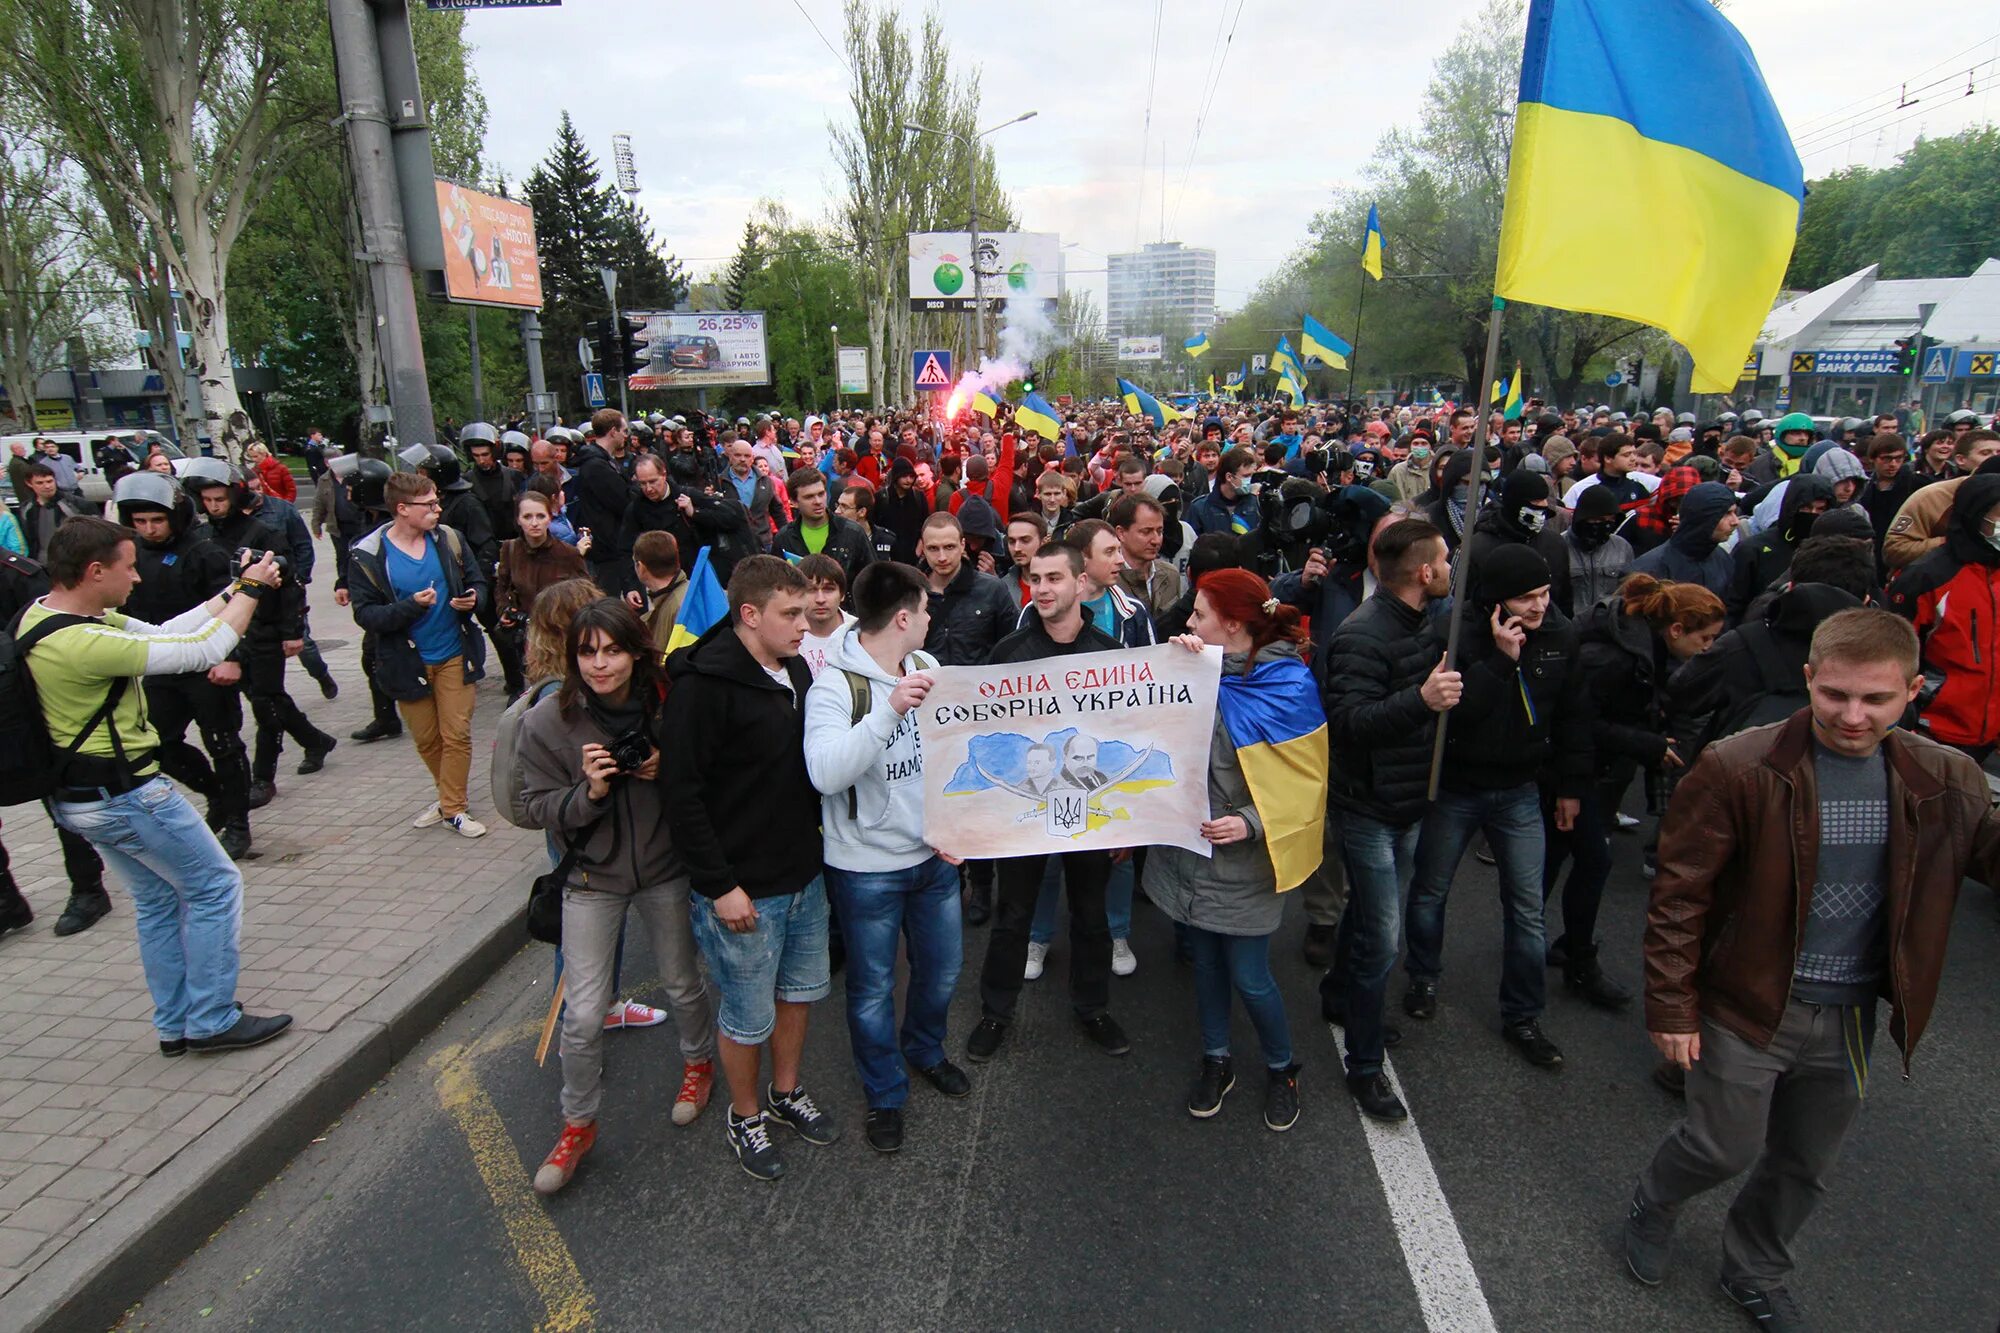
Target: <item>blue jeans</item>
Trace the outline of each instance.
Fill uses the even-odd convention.
[[[1496,857],[1503,910],[1503,967],[1499,998],[1503,1021],[1511,1023],[1538,1018],[1546,1005],[1546,974],[1542,884],[1544,841],[1539,789],[1531,782],[1510,789],[1475,792],[1440,791],[1423,822],[1407,909],[1408,952],[1405,967],[1412,979],[1434,981],[1439,977],[1447,897],[1453,877],[1475,830],[1483,830]]]
[[[1384,1056],[1383,1032],[1386,986],[1399,950],[1404,895],[1412,875],[1420,824],[1393,825],[1344,809],[1336,813],[1341,826],[1340,846],[1350,893],[1338,929],[1335,961],[1320,985],[1323,1012],[1340,1013],[1346,1036],[1346,1068],[1350,1078],[1369,1078],[1381,1072]]]
[[[915,866],[891,872],[854,872],[828,867],[825,873],[847,948],[846,1012],[855,1064],[870,1109],[901,1108],[907,1100],[909,1080],[905,1061],[923,1070],[944,1061],[948,1011],[961,970],[963,950],[958,870],[935,855]],[[896,966],[900,940],[908,939],[910,971],[899,1049],[895,1010]]]
[[[50,803],[54,822],[92,843],[133,895],[142,966],[154,1003],[154,1022],[162,1040],[215,1037],[234,1026],[242,902],[242,876],[194,808],[162,776],[106,801]]]
[[[1106,915],[1111,937],[1115,940],[1129,940],[1136,878],[1133,858],[1112,864],[1106,891]],[[1031,942],[1047,945],[1054,939],[1059,894],[1062,885],[1060,860],[1051,857],[1036,903],[1030,934]]]
[[[1251,936],[1228,935],[1190,926],[1188,933],[1193,947],[1196,999],[1205,1056],[1228,1057],[1232,990],[1240,997],[1257,1033],[1267,1068],[1288,1069],[1293,1058],[1285,1004],[1269,965],[1269,935]]]

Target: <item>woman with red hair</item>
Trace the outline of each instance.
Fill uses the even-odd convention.
[[[1209,858],[1170,845],[1149,848],[1144,871],[1144,890],[1166,915],[1184,928],[1192,948],[1204,1056],[1187,1104],[1195,1118],[1214,1117],[1234,1083],[1229,1037],[1232,990],[1241,999],[1257,1032],[1268,1074],[1263,1119],[1272,1131],[1288,1130],[1298,1117],[1297,1076],[1285,1007],[1269,965],[1269,944],[1284,914],[1280,894],[1300,883],[1320,865],[1327,776],[1326,724],[1316,685],[1302,658],[1308,642],[1297,609],[1277,603],[1264,579],[1243,569],[1220,569],[1203,576],[1197,587],[1188,633],[1173,641],[1192,651],[1222,651],[1220,690],[1206,777],[1210,814],[1199,830],[1213,849]]]

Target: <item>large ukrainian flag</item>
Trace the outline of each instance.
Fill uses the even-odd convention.
[[[1496,294],[1504,298],[1635,320],[1667,331],[1691,353],[1695,393],[1731,391],[1779,288],[1794,245],[1804,193],[1801,163],[1745,39],[1707,0],[1531,0],[1496,278]],[[1665,208],[1577,208],[1575,181],[1588,178],[1605,199],[1671,199]],[[1662,69],[1701,70],[1698,91],[1659,77]]]
[[[666,651],[668,655],[693,643],[728,614],[727,596],[712,567],[710,547],[700,548],[689,576],[689,584],[670,635]]]
[[[1280,893],[1300,885],[1322,862],[1329,750],[1327,726],[1316,683],[1304,662],[1293,658],[1264,662],[1245,676],[1223,675],[1217,704],[1252,796]]]
[[[1119,378],[1116,382],[1122,399],[1128,411],[1136,415],[1145,415],[1156,430],[1163,429],[1169,422],[1182,419],[1186,415],[1126,380]]]
[[[1061,433],[1061,421],[1055,410],[1039,393],[1029,391],[1015,411],[1015,421],[1017,425],[1051,441],[1059,440]]]

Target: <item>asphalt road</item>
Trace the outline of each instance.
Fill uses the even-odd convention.
[[[1190,975],[1173,963],[1170,925],[1143,905],[1134,924],[1140,972],[1114,982],[1114,1006],[1136,1047],[1124,1060],[1101,1056],[1070,1026],[1060,937],[1048,979],[1029,985],[1015,1034],[963,1103],[913,1088],[904,1152],[882,1159],[865,1146],[838,985],[809,1036],[806,1084],[843,1119],[843,1141],[823,1150],[784,1136],[788,1175],[775,1185],[751,1181],[726,1150],[718,1104],[686,1130],[666,1118],[680,1070],[671,1026],[610,1036],[600,1142],[567,1191],[543,1203],[527,1182],[558,1131],[556,1059],[537,1069],[531,1052],[550,989],[548,951],[528,948],[125,1319],[129,1329],[1006,1328],[1727,1329],[1750,1326],[1715,1289],[1724,1190],[1689,1205],[1669,1282],[1643,1290],[1622,1269],[1617,1229],[1632,1177],[1678,1110],[1648,1079],[1653,1060],[1636,1011],[1608,1017],[1555,990],[1544,1026],[1568,1054],[1559,1074],[1530,1069],[1497,1036],[1498,916],[1492,871],[1467,860],[1456,887],[1439,1017],[1410,1031],[1393,1060],[1421,1137],[1368,1135],[1338,1081],[1338,1059],[1297,946],[1304,924],[1295,905],[1283,933],[1281,972],[1304,1069],[1302,1121],[1283,1136],[1263,1129],[1253,1071],[1214,1121],[1194,1122],[1181,1105],[1197,1051]],[[1825,1330],[1992,1330],[1999,1316],[2000,1124],[2000,917],[1992,890],[1966,886],[1937,1018],[1906,1083],[1884,1031],[1869,1095],[1825,1204],[1805,1235],[1795,1288]],[[1622,836],[1604,923],[1613,968],[1634,985],[1644,893],[1635,839]],[[977,1016],[974,983],[985,931],[970,931],[953,1045]],[[1452,1251],[1459,1237],[1475,1280],[1457,1283],[1426,1246]],[[626,970],[643,999],[651,967],[635,931]],[[1442,1194],[1427,1205],[1410,1168],[1427,1160]],[[1254,1039],[1239,1013],[1236,1049],[1254,1071]]]

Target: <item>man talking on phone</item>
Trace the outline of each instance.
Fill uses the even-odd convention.
[[[441,505],[433,480],[419,473],[399,472],[386,480],[383,498],[392,520],[350,546],[348,581],[350,604],[357,624],[377,637],[376,673],[380,686],[395,702],[436,785],[437,800],[414,818],[412,827],[446,826],[464,838],[482,837],[488,830],[467,812],[467,795],[476,682],[483,676],[484,640],[475,618],[488,586],[471,547],[456,530],[440,524]]]

